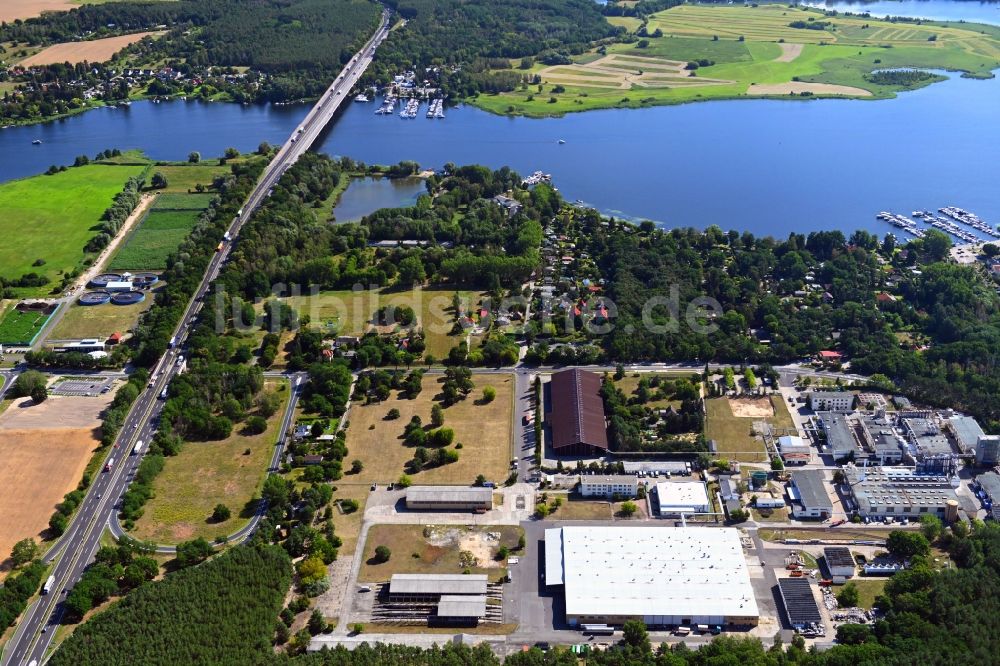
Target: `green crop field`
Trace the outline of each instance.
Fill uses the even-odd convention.
[[[540,77],[543,85],[523,86],[521,90],[497,95],[482,95],[469,102],[495,113],[547,116],[610,107],[627,108],[715,99],[757,98],[850,97],[877,99],[889,98],[908,87],[873,83],[867,77],[873,70],[891,68],[947,69],[986,79],[1000,64],[1000,29],[993,26],[956,23],[898,23],[848,16],[826,17],[820,10],[793,8],[786,5],[730,6],[685,4],[651,15],[646,31],[661,31],[662,36],[607,46],[573,57],[573,64],[553,66],[536,64],[529,72]],[[932,84],[942,78],[933,76],[910,87]],[[689,61],[704,61],[694,71],[686,68]],[[820,26],[816,29],[794,28],[791,24]]]
[[[31,344],[39,331],[43,329],[50,316],[37,312],[22,313],[12,307],[0,320],[0,344],[21,345]]]
[[[211,202],[217,195],[209,193],[199,194],[165,193],[159,195],[153,205],[151,210],[203,210],[208,208]]]
[[[166,262],[169,255],[177,249],[198,222],[201,210],[160,210],[154,209],[147,214],[123,246],[116,253],[108,265],[115,270],[158,270],[166,268]]]
[[[166,177],[168,187],[162,192],[173,193],[181,193],[194,192],[195,187],[199,184],[207,188],[211,187],[213,179],[219,175],[227,175],[231,173],[231,168],[227,165],[219,165],[215,162],[209,162],[196,164],[159,165],[151,167],[150,177],[157,172],[161,173]]]
[[[29,272],[42,274],[58,285],[60,275],[79,267],[85,256],[83,248],[96,233],[101,216],[129,177],[143,174],[144,166],[88,165],[74,168],[49,176],[42,175],[0,184],[0,255],[0,274],[6,278],[17,278]],[[44,295],[53,288],[49,286],[19,290],[23,296]],[[45,262],[39,266],[33,265],[38,259]]]

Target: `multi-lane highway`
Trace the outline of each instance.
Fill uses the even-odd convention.
[[[118,501],[136,472],[141,456],[131,452],[140,440],[146,448],[155,431],[163,403],[158,397],[176,373],[187,336],[208,295],[210,286],[229,256],[232,243],[225,243],[210,261],[202,280],[175,331],[170,347],[153,369],[148,386],[135,401],[116,443],[106,459],[105,471],[98,474],[69,529],[45,557],[45,562],[54,564],[55,584],[50,593],[29,606],[19,622],[15,633],[4,650],[2,666],[26,666],[33,662],[42,663],[63,612],[61,601],[78,580],[98,549],[101,536],[114,512]],[[306,116],[300,125],[279,149],[228,230],[229,237],[235,239],[245,223],[266,198],[281,176],[314,142],[371,62],[375,51],[388,34],[391,12],[385,11],[375,34],[351,60]],[[296,399],[300,381],[296,378],[292,401]],[[281,453],[279,446],[271,466],[276,466]],[[289,426],[289,411],[283,421],[283,430]]]

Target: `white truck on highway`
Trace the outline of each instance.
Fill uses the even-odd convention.
[[[134,455],[141,453],[144,444],[142,440],[139,440],[135,445],[132,450],[131,454]]]
[[[55,577],[54,575],[50,575],[43,586],[42,594],[49,594],[54,586],[56,581]]]
[[[110,472],[112,467],[113,467],[115,461],[113,457],[109,458],[106,464],[103,469],[104,472]]]

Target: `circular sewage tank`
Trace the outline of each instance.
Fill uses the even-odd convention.
[[[142,302],[145,298],[145,294],[135,291],[126,292],[116,293],[110,297],[111,302],[116,305],[130,305]]]
[[[107,274],[103,274],[96,276],[89,282],[89,286],[100,289],[105,288],[109,282],[114,282],[121,281],[122,275],[109,273]]]
[[[138,273],[133,276],[133,283],[138,287],[148,287],[158,282],[159,276],[152,273]]]
[[[111,294],[106,291],[91,291],[83,294],[79,297],[78,301],[80,305],[88,306],[97,305],[108,303],[111,299]]]

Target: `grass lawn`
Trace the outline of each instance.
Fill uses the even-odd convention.
[[[450,335],[455,320],[451,307],[455,290],[449,289],[430,288],[415,290],[394,290],[380,289],[355,292],[348,290],[322,292],[314,296],[309,295],[289,297],[283,300],[303,315],[309,315],[312,325],[334,330],[341,335],[362,335],[373,327],[371,322],[377,310],[387,305],[412,307],[417,315],[417,325],[423,329],[426,342],[426,353],[441,359],[463,339],[461,335]],[[460,297],[464,299],[470,311],[476,311],[483,294],[459,290]]]
[[[803,540],[813,539],[830,540],[885,540],[892,530],[884,529],[853,529],[839,527],[841,528],[817,529],[760,529],[759,534],[762,540],[777,542],[787,538]]]
[[[706,400],[706,438],[710,440],[714,439],[717,445],[719,455],[746,462],[759,462],[767,459],[763,442],[754,438],[750,433],[753,422],[759,419],[735,417],[726,397]]]
[[[189,194],[169,193],[159,194],[151,209],[156,211],[167,210],[202,210],[206,209],[217,195],[212,193],[196,194]]]
[[[71,168],[51,176],[42,175],[0,184],[0,236],[4,239],[0,246],[0,274],[13,279],[31,271],[44,274],[58,285],[60,273],[70,271],[79,266],[84,258],[84,246],[95,235],[102,214],[129,177],[143,174],[144,166],[91,165]],[[17,290],[23,295],[42,295],[53,289],[49,286]],[[32,266],[37,259],[46,263],[41,266]]]
[[[908,87],[873,83],[866,78],[875,69],[913,67],[967,72],[976,77],[988,77],[1000,64],[1000,32],[995,26],[936,22],[896,24],[869,18],[841,16],[826,18],[820,10],[766,3],[755,7],[683,4],[651,15],[646,30],[662,30],[663,37],[647,37],[648,46],[640,48],[637,43],[606,45],[603,55],[593,51],[574,57],[574,65],[553,67],[536,64],[530,72],[542,77],[543,91],[534,86],[498,95],[482,95],[468,101],[492,112],[534,116],[548,116],[600,108],[630,108],[704,100],[771,96],[803,98],[799,95],[889,98]],[[696,70],[695,74],[682,69],[665,75],[670,61],[683,63],[705,59],[713,62]],[[600,59],[605,55],[649,59],[626,73],[623,63]],[[828,22],[824,29],[796,29],[788,24],[799,21],[805,23]],[[614,19],[615,24],[634,29],[629,19]],[[935,76],[912,87],[919,87],[943,79]],[[557,93],[552,91],[557,84],[565,89]],[[752,84],[777,86],[763,89]]]
[[[768,420],[776,428],[795,429],[795,424],[784,400],[780,394],[771,394],[770,401],[774,410],[774,417]]]
[[[513,375],[473,374],[475,388],[467,399],[444,409],[444,425],[455,430],[455,443],[462,443],[457,462],[412,474],[413,484],[471,484],[479,473],[491,480],[501,482],[507,477],[511,451],[511,418],[513,383]],[[358,475],[346,475],[337,485],[383,483],[393,482],[403,474],[405,463],[412,459],[414,450],[401,440],[404,428],[413,415],[419,415],[425,425],[429,425],[431,409],[439,392],[443,376],[427,374],[423,379],[423,390],[414,400],[407,400],[394,396],[380,404],[352,404],[349,418],[350,424],[347,437],[348,455],[344,462],[347,469],[354,459],[362,460],[364,467]],[[485,386],[493,386],[496,390],[496,399],[487,405],[477,404]],[[400,419],[385,422],[384,417],[391,408],[399,409]]]
[[[161,173],[167,178],[167,187],[161,191],[165,193],[194,193],[196,185],[201,184],[207,189],[211,188],[213,179],[219,175],[227,175],[231,173],[231,167],[227,165],[218,166],[216,159],[209,162],[195,164],[157,165],[150,168],[150,178],[155,173]]]
[[[578,499],[567,499],[560,495],[555,496],[564,498],[561,506],[549,515],[549,519],[562,521],[571,520],[612,520],[614,515],[611,502],[603,501],[597,501]],[[550,495],[547,504],[551,509],[554,497]]]
[[[106,338],[116,332],[125,333],[135,327],[141,315],[152,306],[154,299],[153,292],[163,288],[164,284],[157,284],[155,289],[150,291],[144,301],[130,305],[117,305],[109,303],[95,306],[82,306],[76,303],[72,304],[48,337],[55,340],[89,338]]]
[[[50,316],[39,312],[29,312],[23,313],[11,307],[0,321],[0,344],[11,344],[26,345],[32,343],[34,338],[44,327]]]
[[[285,405],[268,422],[268,428],[262,435],[242,436],[237,428],[229,439],[215,442],[187,442],[177,456],[168,458],[163,470],[154,482],[154,497],[146,504],[145,511],[131,535],[137,538],[162,543],[176,543],[200,536],[210,540],[218,536],[231,534],[247,523],[254,509],[253,499],[259,494],[274,447],[278,429]],[[211,523],[210,516],[215,506],[220,503],[227,505],[232,510],[232,518],[220,523]],[[290,395],[285,381],[267,381],[265,390],[279,390],[286,399]]]
[[[455,525],[444,526],[383,524],[371,526],[364,547],[364,557],[358,577],[359,582],[375,582],[388,581],[394,573],[462,573],[467,568],[469,573],[490,575],[491,581],[499,580],[505,572],[506,563],[495,560],[496,552],[502,545],[514,552],[524,531],[519,527],[507,525],[470,527]],[[382,564],[374,561],[375,548],[386,545],[391,551],[390,559]],[[461,551],[471,552],[477,559],[477,566],[464,567],[460,562]],[[487,533],[499,534],[499,540],[487,539]]]
[[[115,254],[109,262],[110,268],[116,270],[160,270],[167,268],[167,259],[187,237],[199,220],[201,210],[159,210],[155,209],[148,212],[124,244]]]
[[[769,522],[779,522],[786,523],[789,519],[789,514],[788,509],[784,508],[770,509],[757,509],[752,507],[750,508],[753,520],[764,523]]]
[[[856,577],[850,580],[857,588],[859,595],[858,607],[869,609],[873,607],[875,599],[878,595],[883,594],[886,583],[889,578],[858,578]]]

